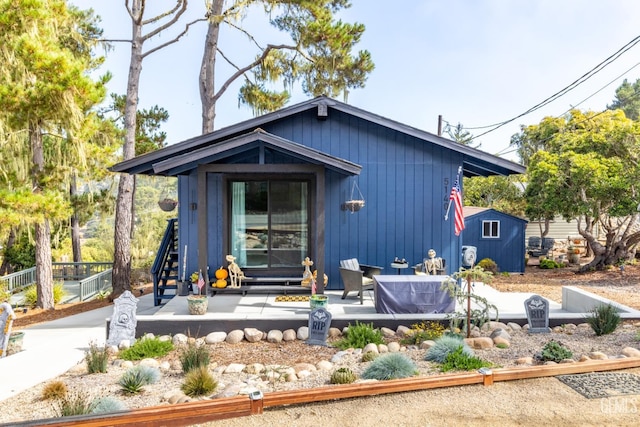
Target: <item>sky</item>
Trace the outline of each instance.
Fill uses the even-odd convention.
[[[452,126],[460,123],[477,138],[481,150],[517,161],[517,156],[509,147],[510,138],[524,125],[538,124],[545,116],[560,116],[571,108],[600,111],[613,101],[616,88],[626,79],[632,83],[640,77],[640,45],[635,45],[575,88],[542,108],[526,115],[522,114],[578,80],[640,35],[640,0],[393,0],[352,0],[352,7],[337,16],[344,21],[364,23],[366,30],[357,48],[370,51],[375,67],[364,88],[352,91],[346,100],[351,105],[428,132],[437,133],[439,115]],[[198,135],[202,132],[198,78],[206,26],[202,23],[193,27],[179,42],[148,56],[143,63],[140,87],[140,109],[158,105],[168,110],[170,117],[164,127],[169,145]],[[71,0],[82,9],[92,8],[102,18],[105,39],[130,39],[131,23],[122,1]],[[114,43],[101,72],[108,70],[113,75],[108,92],[125,94],[129,64],[130,44]],[[239,83],[235,83],[217,103],[216,129],[253,118],[252,110],[237,103]],[[244,37],[226,27],[221,33],[220,44],[226,54],[242,66],[256,54]],[[286,40],[272,28],[259,9],[248,12],[243,24],[262,45]],[[202,16],[204,0],[191,0],[185,22]],[[151,13],[173,6],[175,1],[148,0]],[[293,91],[291,103],[304,101],[309,97],[298,89]],[[161,32],[160,43],[171,40],[178,29]],[[482,127],[508,121],[504,126],[483,135],[489,128]],[[219,75],[228,76],[231,68],[219,70]]]

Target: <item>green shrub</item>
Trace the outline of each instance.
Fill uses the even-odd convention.
[[[465,353],[462,346],[447,355],[440,369],[444,372],[455,370],[469,371],[491,366],[491,364],[475,356]]]
[[[484,258],[477,263],[477,266],[481,267],[482,269],[495,275],[496,274],[498,273],[498,267],[496,263],[492,259],[488,258]]]
[[[445,327],[441,323],[433,321],[429,321],[427,322],[422,322],[412,325],[409,331],[401,341],[402,344],[409,345],[418,345],[425,341],[434,340],[442,336],[445,331]]]
[[[206,395],[212,393],[217,388],[218,384],[206,367],[199,367],[186,374],[184,382],[181,386],[181,390],[188,396],[195,397]]]
[[[210,360],[210,355],[208,347],[204,344],[200,345],[194,341],[190,341],[187,345],[181,352],[179,357],[184,374],[187,373],[194,369],[202,367],[208,367]]]
[[[137,341],[129,348],[120,352],[119,357],[123,359],[132,361],[137,360],[141,360],[147,358],[157,358],[162,357],[172,351],[174,347],[171,341],[160,340],[159,338],[156,337],[152,338],[144,338]]]
[[[24,291],[22,305],[32,308],[36,306],[37,302],[37,285],[34,284],[27,287]],[[59,282],[55,282],[53,289],[53,296],[54,304],[59,304],[62,300],[66,293],[64,289],[63,283]]]
[[[128,369],[121,377],[118,382],[118,383],[125,392],[131,394],[141,393],[146,385],[152,384],[158,381],[160,377],[159,369],[146,366],[137,365]]]
[[[41,396],[42,400],[46,400],[61,399],[65,397],[68,393],[68,389],[65,383],[61,381],[53,381],[46,384],[41,392]]]
[[[462,348],[462,352],[470,356],[474,354],[470,347],[463,341],[462,337],[454,335],[443,335],[442,337],[436,340],[434,345],[428,349],[425,355],[424,360],[439,363],[444,363],[448,355],[456,351],[460,348]]]
[[[57,400],[54,409],[58,417],[61,417],[77,415],[85,415],[93,412],[95,405],[89,395],[81,393],[79,390],[72,393],[68,393],[62,398]]]
[[[0,303],[7,302],[9,302],[11,295],[11,294],[8,290],[8,284],[6,281],[0,280]]]
[[[354,372],[350,369],[345,367],[341,367],[332,373],[330,380],[330,384],[348,384],[352,383],[356,380],[356,376]]]
[[[373,329],[373,323],[367,324],[360,323],[356,321],[355,325],[349,324],[347,331],[344,338],[334,343],[333,345],[341,349],[356,348],[364,348],[368,343],[380,344],[384,343],[382,333],[377,329]]]
[[[565,264],[559,263],[551,259],[541,259],[539,267],[542,269],[550,269],[563,268]]]
[[[110,396],[106,396],[94,400],[92,403],[93,409],[91,412],[93,414],[103,414],[126,410],[127,408],[125,404],[121,401],[114,397]]]
[[[541,352],[537,356],[538,359],[544,362],[549,361],[560,362],[565,359],[571,359],[573,356],[572,352],[561,344],[562,343],[552,340],[546,344]]]
[[[586,319],[586,321],[591,327],[597,336],[609,334],[615,331],[621,321],[620,315],[615,307],[610,304],[605,305],[601,305],[594,308]]]
[[[105,347],[98,347],[94,341],[89,344],[89,349],[85,353],[85,360],[87,368],[89,374],[98,373],[106,373],[108,364],[109,356],[108,349]]]
[[[401,353],[387,353],[375,359],[371,363],[361,375],[362,379],[370,379],[385,380],[405,378],[418,374],[417,366],[408,357]]]

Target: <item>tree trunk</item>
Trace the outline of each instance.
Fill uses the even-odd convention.
[[[15,243],[16,237],[16,233],[14,228],[11,228],[7,241],[4,247],[4,251],[5,251],[12,247]],[[0,266],[0,276],[8,274],[12,272],[10,268],[9,262],[4,256],[2,263]]]
[[[70,219],[71,229],[72,252],[73,256],[73,263],[81,263],[82,261],[81,249],[79,216],[77,210],[75,199],[77,196],[76,175],[74,173],[71,179],[70,188],[70,196],[72,201],[74,205],[74,211]]]
[[[202,134],[212,133],[214,129],[215,111],[215,107],[217,99],[215,95],[215,67],[220,25],[210,17],[222,14],[224,0],[213,0],[208,13],[209,20],[199,78],[199,84],[202,113]]]
[[[116,298],[126,290],[131,290],[130,278],[131,272],[131,238],[133,194],[133,176],[125,173],[120,174],[116,206],[114,241],[113,290],[110,299]],[[135,136],[140,74],[142,69],[142,21],[141,17],[143,0],[134,0],[131,6],[132,16],[132,38],[130,64],[127,88],[125,111],[125,140],[123,146],[123,160],[129,160],[135,156]]]
[[[49,222],[46,218],[42,223],[35,225],[36,270],[37,294],[37,299],[36,306],[43,309],[54,309],[53,291],[52,256],[51,251]],[[39,124],[31,123],[29,130],[29,136],[32,153],[32,159],[33,165],[32,174],[33,192],[37,194],[43,192],[40,183],[44,169],[44,156],[43,141]]]

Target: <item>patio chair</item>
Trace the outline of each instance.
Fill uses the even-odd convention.
[[[381,273],[382,267],[360,264],[356,258],[340,261],[340,265],[339,269],[344,288],[342,299],[345,299],[349,292],[357,291],[360,298],[360,303],[363,304],[364,294],[363,290],[373,289],[373,280],[372,276]]]

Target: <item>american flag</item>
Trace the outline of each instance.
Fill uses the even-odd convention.
[[[201,270],[199,272],[199,276],[198,280],[197,285],[199,289],[199,293],[202,294],[202,290],[205,285],[205,281]]]
[[[460,169],[458,175],[454,184],[451,190],[449,199],[453,202],[454,206],[454,231],[456,236],[459,236],[461,232],[465,227],[464,221],[462,197],[459,180],[460,178]]]

